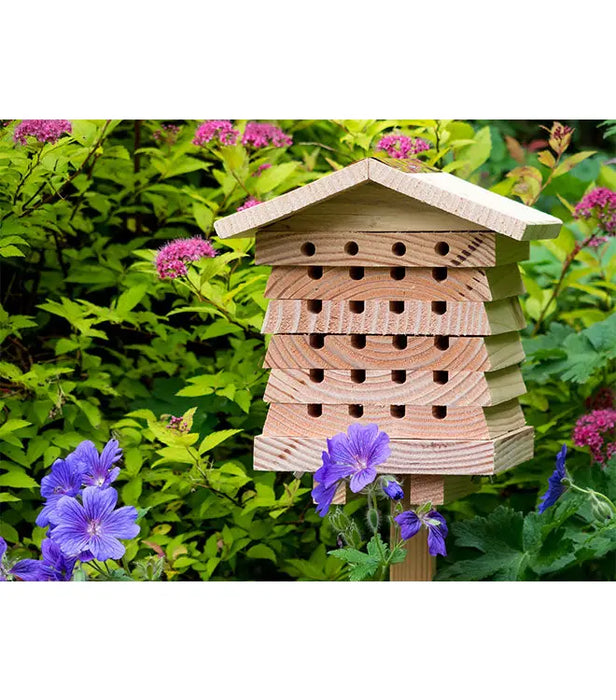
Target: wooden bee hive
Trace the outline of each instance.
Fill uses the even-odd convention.
[[[529,257],[529,240],[557,237],[562,223],[557,219],[443,172],[420,172],[410,163],[368,158],[272,200],[217,221],[214,228],[222,238],[257,234],[256,263],[273,266],[265,294],[270,300],[262,331],[271,336],[264,365],[271,370],[264,399],[271,404],[262,434],[255,441],[254,466],[262,470],[314,472],[319,468],[326,438],[345,431],[351,422],[375,423],[391,437],[391,457],[381,470],[406,477],[406,496],[412,504],[430,501],[436,505],[474,490],[470,476],[497,474],[533,457],[533,429],[526,425],[518,399],[526,390],[518,367],[524,356],[518,332],[526,325],[517,297],[524,290],[517,263]],[[401,568],[400,579],[409,577]]]

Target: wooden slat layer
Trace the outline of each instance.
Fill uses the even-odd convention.
[[[347,267],[337,268],[319,266],[307,267],[277,266],[273,268],[265,290],[265,297],[269,299],[327,299],[335,301],[355,299],[360,300],[384,299],[391,300],[406,300],[490,301],[523,294],[525,290],[517,265],[513,264],[484,270],[472,268],[450,269],[442,266],[434,269],[395,267],[385,269],[379,268]]]
[[[405,509],[415,507],[430,502],[433,506],[442,505],[462,498],[480,489],[481,485],[480,481],[476,481],[470,476],[430,475],[413,475],[405,477],[403,487],[405,495],[403,502]]]
[[[264,401],[277,403],[360,404],[367,403],[389,405],[489,406],[504,402],[524,394],[526,390],[519,368],[514,366],[491,373],[469,372],[436,373],[420,370],[407,370],[402,376],[397,370],[362,370],[358,377],[357,370],[325,370],[315,375],[315,370],[271,370],[264,396]]]
[[[405,369],[491,371],[519,363],[525,358],[518,332],[513,332],[484,338],[451,336],[436,339],[428,336],[332,335],[317,334],[275,335],[271,337],[264,363],[264,368],[303,369],[317,368],[326,369]]]
[[[533,443],[533,428],[528,426],[490,441],[404,440],[395,439],[390,441],[391,455],[385,463],[377,468],[377,472],[388,474],[414,474],[489,475],[499,471],[510,468],[532,457]],[[259,435],[254,440],[254,469],[268,471],[316,471],[322,464],[322,453],[326,440],[317,438],[280,437]]]
[[[291,333],[380,334],[486,336],[520,330],[526,326],[526,321],[517,298],[512,298],[491,302],[476,302],[380,301],[374,300],[341,302],[313,300],[273,300],[269,303],[261,332],[268,334]]]
[[[486,268],[518,262],[529,258],[529,242],[519,242],[493,232],[468,231],[464,233],[449,232],[413,232],[392,230],[375,234],[360,227],[357,231],[335,233],[318,228],[301,232],[261,231],[256,240],[255,260],[257,264],[270,265],[391,267],[395,266],[416,267],[456,267]]]
[[[350,423],[370,424],[375,423],[392,438],[457,439],[489,439],[525,426],[524,416],[518,401],[514,399],[492,407],[462,406],[448,406],[445,417],[440,417],[443,411],[429,406],[390,406],[370,404],[287,404],[271,403],[263,429],[263,435],[307,437],[331,437],[338,433],[346,431]],[[358,408],[362,413],[359,417]]]
[[[342,192],[333,198],[313,204],[310,207],[269,225],[277,231],[303,231],[318,228],[331,231],[344,231],[360,229],[378,232],[395,230],[416,231],[454,231],[485,230],[482,225],[473,224],[467,220],[375,183],[365,183],[346,191]],[[300,189],[296,195],[302,195]]]

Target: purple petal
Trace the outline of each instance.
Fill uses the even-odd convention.
[[[77,500],[69,497],[63,497],[59,501],[54,513],[55,527],[48,533],[51,539],[58,544],[63,554],[70,556],[77,556],[89,547],[90,537],[88,530],[89,524],[84,508]]]
[[[316,504],[316,511],[319,516],[323,517],[327,514],[332,501],[336,492],[337,486],[337,482],[326,488],[323,483],[319,483],[312,490],[311,494]]]
[[[358,471],[351,477],[350,484],[350,488],[352,492],[357,493],[363,489],[366,486],[371,483],[376,479],[377,475],[376,469],[372,465]]]
[[[100,462],[105,471],[109,471],[114,463],[121,459],[122,453],[117,440],[112,439],[107,442],[100,455]]]
[[[381,431],[372,445],[367,458],[367,464],[375,467],[385,463],[391,454],[391,450],[389,444],[389,436],[385,433]]]
[[[132,506],[124,506],[107,515],[101,525],[105,536],[110,536],[119,539],[131,539],[135,537],[139,534],[140,528],[136,523],[137,515],[137,510]]]
[[[371,451],[372,445],[376,438],[378,433],[378,427],[375,423],[364,426],[357,424],[351,424],[347,431],[351,452],[357,460],[358,457],[362,462],[368,463],[368,457]]]
[[[120,559],[125,553],[125,548],[115,537],[103,534],[92,538],[91,549],[94,558],[100,561],[104,561],[108,559]]]
[[[7,550],[7,544],[5,540],[0,535],[0,561],[2,558]]]
[[[88,520],[103,520],[112,512],[117,502],[118,496],[117,491],[112,488],[100,489],[96,487],[88,487],[84,489],[82,497],[85,513]]]
[[[356,457],[353,453],[347,435],[341,432],[332,438],[327,439],[328,451],[332,462],[343,465],[354,466],[357,462]]]
[[[402,539],[406,540],[410,539],[418,533],[421,527],[421,521],[414,511],[405,511],[394,518],[395,522],[400,526]]]
[[[25,559],[14,564],[10,571],[11,574],[22,581],[48,581],[52,578],[51,573],[41,560]]]
[[[431,556],[435,556],[439,555],[446,556],[447,553],[444,540],[445,534],[440,529],[440,527],[428,526],[428,535],[427,539],[429,552]]]
[[[445,518],[441,514],[434,510],[431,510],[426,517],[432,520],[437,520],[439,523],[438,528],[444,537],[446,537],[448,533],[448,529]]]

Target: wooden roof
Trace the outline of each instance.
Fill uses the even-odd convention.
[[[391,159],[366,158],[351,165],[268,201],[218,220],[214,224],[217,235],[222,238],[243,237],[255,234],[260,228],[289,217],[317,203],[324,201],[364,183],[372,182],[485,228],[517,240],[527,240],[555,238],[559,233],[562,222],[557,218],[449,174]]]

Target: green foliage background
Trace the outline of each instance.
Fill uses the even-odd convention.
[[[252,471],[252,439],[265,421],[264,341],[259,332],[266,304],[263,293],[269,269],[253,265],[251,240],[220,241],[213,235],[213,220],[235,211],[249,196],[267,200],[372,153],[378,138],[394,129],[430,140],[434,147],[421,159],[512,198],[538,195],[537,206],[566,222],[558,239],[531,245],[531,259],[522,265],[527,292],[522,304],[531,325],[525,339],[526,417],[537,430],[536,458],[445,510],[450,522],[461,524],[505,506],[525,512],[534,509],[562,442],[569,442],[574,421],[587,410],[585,402],[602,386],[614,386],[616,331],[613,300],[616,278],[616,241],[581,253],[534,338],[529,335],[571,249],[590,232],[572,217],[571,208],[594,185],[616,189],[616,170],[612,162],[614,138],[595,123],[576,123],[568,166],[557,175],[539,161],[537,141],[547,137],[536,122],[370,120],[277,122],[294,140],[292,147],[249,151],[240,145],[201,149],[191,144],[197,122],[178,122],[178,136],[154,140],[160,121],[73,121],[73,133],[54,144],[19,146],[11,138],[16,122],[0,122],[0,258],[2,264],[0,322],[0,535],[21,554],[35,556],[44,532],[33,525],[41,502],[37,484],[53,462],[87,438],[100,446],[115,434],[124,450],[124,466],[118,484],[123,502],[146,510],[139,539],[128,546],[127,561],[144,564],[163,554],[165,579],[345,579],[345,562],[325,555],[335,544],[335,533],[315,514],[309,497],[310,479]],[[170,239],[198,235],[211,238],[220,256],[195,264],[187,283],[159,279],[153,264],[157,249]],[[613,578],[614,567],[599,555],[570,559],[554,569],[538,570],[538,577]],[[444,577],[465,578],[471,575],[459,562],[475,559],[462,535],[440,571]],[[192,428],[184,433],[166,427],[169,415],[185,415]],[[496,514],[507,531],[516,532],[517,517],[501,510]],[[569,464],[586,470],[589,457],[578,451]],[[362,504],[355,500],[344,508],[350,514]],[[268,162],[273,166],[256,176],[259,165]],[[487,566],[475,578],[494,576]]]

